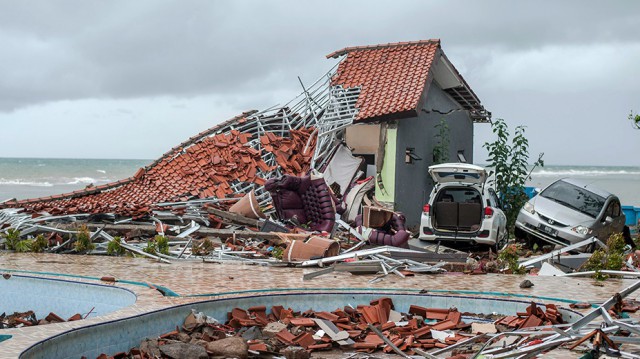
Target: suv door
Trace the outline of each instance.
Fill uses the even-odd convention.
[[[507,219],[505,214],[502,208],[502,204],[500,200],[495,191],[490,187],[487,192],[488,192],[487,201],[487,205],[493,208],[495,214],[498,227],[501,232],[506,231],[506,227]]]

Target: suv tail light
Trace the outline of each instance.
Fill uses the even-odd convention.
[[[428,214],[429,214],[430,210],[430,206],[428,203],[424,205],[423,208],[423,213]]]
[[[494,212],[493,208],[489,207],[485,207],[484,212],[485,217],[490,218],[494,213]]]

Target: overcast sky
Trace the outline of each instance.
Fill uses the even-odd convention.
[[[348,46],[440,38],[445,52],[495,118],[505,118],[510,126],[526,125],[532,157],[544,151],[547,164],[584,165],[640,165],[640,131],[633,131],[627,117],[630,110],[640,111],[640,2],[634,1],[313,1],[8,1],[0,0],[0,157],[129,158],[153,159],[190,136],[248,109],[261,109],[286,102],[301,91],[297,76],[309,84],[337,63],[324,57],[329,52]],[[489,124],[475,124],[475,162],[486,160],[481,144],[492,139]]]

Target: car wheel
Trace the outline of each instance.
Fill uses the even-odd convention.
[[[525,238],[524,242],[526,243],[527,248],[533,251],[534,249],[541,250],[543,246],[550,244],[544,240],[528,234],[525,234]]]
[[[497,253],[501,250],[502,250],[505,245],[507,241],[505,236],[503,235],[501,238],[500,232],[499,228],[496,237],[496,243],[492,246],[492,250],[496,253]]]
[[[517,242],[518,241],[524,241],[528,239],[528,236],[524,231],[517,227],[515,227],[514,230],[514,236]]]

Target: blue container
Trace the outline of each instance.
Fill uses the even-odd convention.
[[[535,191],[535,187],[524,187],[525,192],[526,194],[530,199],[534,197],[537,193]]]
[[[640,221],[640,207],[628,206],[622,206],[622,209],[626,217],[626,221],[625,224],[630,227],[634,226],[638,226],[638,221]]]

